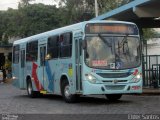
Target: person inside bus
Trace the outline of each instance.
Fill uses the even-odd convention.
[[[58,45],[60,48],[60,56],[63,57],[64,49],[64,38],[62,34],[59,39]]]

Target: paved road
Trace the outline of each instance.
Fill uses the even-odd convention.
[[[152,114],[150,113],[159,114],[160,112],[160,96],[152,96],[132,95],[124,95],[121,99],[120,101],[114,102],[110,102],[103,97],[105,96],[87,97],[82,97],[78,103],[72,104],[68,104],[64,102],[61,96],[52,96],[54,95],[49,96],[49,95],[44,97],[31,99],[33,98],[28,98],[26,91],[20,90],[16,88],[9,84],[0,84],[0,114],[4,113],[13,114]]]

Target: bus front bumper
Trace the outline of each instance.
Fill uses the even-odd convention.
[[[137,83],[120,84],[93,84],[87,81],[83,81],[83,95],[96,94],[94,95],[98,94],[96,95],[105,94],[126,94],[135,93],[139,94],[142,93],[142,83],[141,81]]]

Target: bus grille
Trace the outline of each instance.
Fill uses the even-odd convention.
[[[107,83],[113,83],[115,81],[111,80],[102,80],[102,82]],[[117,80],[117,83],[124,83],[128,82],[128,80]]]
[[[105,85],[106,89],[109,90],[123,90],[125,87],[125,85],[112,85],[108,86],[110,85]]]
[[[124,78],[129,76],[133,73],[129,72],[131,73],[97,73],[98,75],[104,78]]]

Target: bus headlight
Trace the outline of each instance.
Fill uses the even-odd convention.
[[[18,79],[14,76],[13,75],[12,80],[15,80]]]
[[[96,83],[96,77],[92,76],[94,75],[89,74],[85,74],[86,79],[91,83]]]
[[[141,74],[137,74],[132,80],[132,82],[137,83],[135,82],[139,82],[141,78]]]

